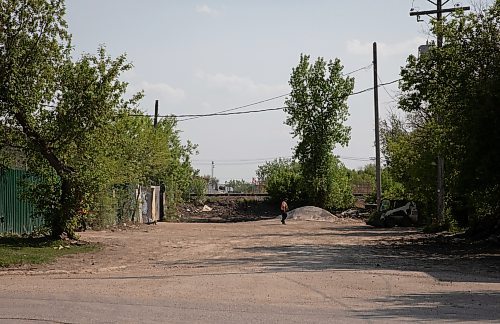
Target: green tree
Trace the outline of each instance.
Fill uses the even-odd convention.
[[[249,183],[242,179],[243,180],[235,180],[233,179],[227,182],[227,186],[233,188],[234,192],[241,193],[252,193],[253,185],[250,183]]]
[[[195,176],[194,174],[191,182],[190,193],[194,194],[194,199],[195,203],[200,204],[202,204],[205,200],[207,192],[208,186],[208,185],[205,179],[196,174]]]
[[[331,161],[328,170],[327,179],[329,179],[326,185],[326,201],[328,202],[327,209],[346,209],[352,206],[354,199],[352,188],[349,177],[349,171],[336,156]]]
[[[349,182],[353,188],[360,187],[370,187],[370,192],[366,201],[374,203],[376,202],[375,170],[375,164],[369,164],[358,170],[348,170]],[[384,167],[381,174],[382,182],[382,197],[389,199],[406,199],[409,198],[405,195],[404,186],[401,182],[395,180],[389,168],[388,167]],[[385,122],[381,124],[385,125]]]
[[[460,200],[466,205],[470,217],[479,218],[490,215],[499,215],[500,177],[496,169],[500,162],[500,98],[499,94],[500,82],[500,1],[496,1],[491,7],[483,12],[454,16],[438,30],[444,34],[445,44],[441,49],[433,48],[419,58],[411,56],[401,74],[402,78],[400,85],[402,92],[400,103],[401,108],[409,113],[410,130],[408,134],[388,144],[392,165],[397,172],[426,172],[435,176],[434,158],[439,151],[445,159],[447,202],[451,203]],[[411,161],[406,168],[402,156],[410,151],[417,162]],[[430,190],[425,196],[428,201],[433,200],[434,193]],[[410,192],[415,191],[407,187]]]
[[[126,184],[168,184],[173,197],[177,200],[189,189],[193,173],[189,158],[197,148],[190,143],[182,145],[179,138],[175,119],[165,118],[154,128],[150,119],[141,115],[135,106],[143,94],[138,94],[124,100],[127,84],[119,80],[121,74],[131,68],[124,55],[113,58],[107,55],[104,47],[99,48],[97,55],[86,54],[76,61],[72,59],[70,37],[64,17],[65,6],[63,0],[0,0],[0,136],[0,158],[5,155],[5,149],[17,149],[24,155],[30,172],[34,174],[36,180],[26,185],[26,193],[35,204],[38,212],[42,213],[55,236],[65,232],[72,237],[82,210],[87,209],[104,210],[103,201],[110,199],[112,191]]]
[[[429,127],[414,128],[400,119],[395,115],[391,115],[388,120],[381,123],[381,129],[382,151],[385,157],[387,165],[382,174],[384,197],[393,198],[402,198],[417,201],[419,205],[419,213],[426,217],[431,218],[436,216],[435,203],[436,161],[436,157],[437,153],[435,143],[429,133]],[[386,186],[393,183],[395,186],[387,188]],[[386,196],[387,190],[393,196]],[[384,179],[389,180],[386,185]]]
[[[404,185],[399,181],[396,180],[392,175],[389,169],[387,167],[383,168],[381,173],[382,187],[383,198],[392,199],[409,199],[406,193]],[[377,201],[376,200],[376,193],[374,193],[373,202]]]
[[[54,236],[66,231],[72,236],[72,221],[78,210],[81,197],[80,184],[74,166],[69,164],[63,151],[71,148],[71,144],[79,140],[77,130],[72,128],[93,130],[109,114],[98,109],[88,116],[85,112],[94,108],[107,107],[114,97],[104,90],[114,86],[112,79],[124,67],[118,64],[113,71],[107,70],[109,62],[103,61],[97,62],[88,57],[75,64],[71,62],[70,55],[71,44],[64,16],[64,1],[25,1],[1,0],[0,31],[0,113],[9,132],[15,133],[14,138],[20,141],[15,143],[30,155],[31,161],[39,160],[43,162],[33,164],[49,166],[60,179],[60,192],[57,211],[50,221]],[[62,93],[81,87],[83,96],[79,97],[73,94],[67,95]],[[79,118],[85,116],[84,120]]]
[[[278,202],[285,198],[287,198],[291,204],[298,205],[303,203],[301,188],[301,173],[299,164],[290,159],[282,159],[280,158],[270,162],[266,162],[265,164],[258,167],[256,173],[260,183],[264,184],[267,192],[273,201]]]
[[[190,155],[195,154],[196,146],[188,141],[186,145],[182,145],[176,127],[176,120],[172,118],[165,118],[159,121],[155,129],[152,119],[147,116],[142,116],[140,111],[133,110],[133,116],[128,113],[117,113],[115,120],[106,127],[106,141],[102,142],[95,150],[93,172],[103,176],[99,178],[100,184],[100,190],[96,198],[100,199],[109,191],[133,185],[162,185],[166,191],[167,205],[170,215],[174,213],[176,204],[183,199],[189,199],[190,190],[193,179],[195,173],[190,164]],[[94,209],[98,209],[97,205]]]
[[[351,95],[354,85],[354,79],[342,75],[343,67],[338,59],[327,62],[320,57],[312,65],[308,55],[301,55],[299,65],[293,69],[289,83],[292,89],[290,96],[286,101],[287,108],[285,110],[288,114],[286,124],[292,127],[294,137],[298,138],[298,143],[295,149],[295,155],[300,165],[302,177],[302,190],[308,202],[320,207],[333,208],[334,202],[330,200],[329,190],[335,179],[331,177],[336,173],[329,169],[336,164],[332,151],[338,143],[343,146],[348,144],[350,137],[350,127],[343,125],[348,116],[347,98]]]
[[[375,192],[374,188],[375,188],[375,164],[370,164],[365,166],[361,169],[355,170],[348,170],[348,175],[351,187],[353,188],[353,191],[357,190],[364,191],[369,189],[371,195]]]

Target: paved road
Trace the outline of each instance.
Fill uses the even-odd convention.
[[[414,231],[393,229],[385,230],[372,229],[360,223],[337,223],[291,221],[285,226],[278,225],[276,220],[235,224],[163,224],[145,229],[109,232],[86,232],[83,238],[103,243],[106,248],[94,255],[68,256],[54,264],[27,271],[0,271],[0,323],[321,323],[436,322],[496,322],[500,317],[500,256],[490,251],[479,256],[463,250],[429,246],[408,245],[404,243],[422,236]]]

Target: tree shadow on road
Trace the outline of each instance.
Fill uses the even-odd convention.
[[[412,294],[393,296],[371,300],[375,303],[383,303],[383,307],[372,310],[364,311],[359,316],[368,320],[387,321],[401,320],[401,318],[411,318],[412,320],[435,321],[498,321],[498,306],[500,303],[500,293],[483,291],[477,292],[454,291],[443,293],[432,293]]]
[[[401,232],[392,240],[387,240],[385,236],[390,234],[386,231],[377,232],[372,230],[362,233],[365,237],[378,235],[385,239],[379,241],[375,240],[369,243],[341,244],[286,244],[276,245],[274,237],[300,235],[305,238],[309,235],[328,235],[328,233],[311,234],[303,233],[274,233],[251,235],[244,238],[260,245],[233,248],[240,257],[231,257],[231,254],[217,258],[210,258],[192,261],[175,261],[176,265],[183,264],[193,267],[248,265],[257,266],[265,272],[290,272],[334,270],[390,270],[414,272],[424,272],[442,281],[500,283],[500,253],[461,246],[448,245],[420,239],[401,239]],[[271,237],[272,245],[262,245],[261,240],[264,236]],[[329,235],[350,235],[337,228],[335,232]],[[167,265],[171,262],[159,261],[159,265]],[[408,235],[415,234],[414,230],[409,230]],[[351,235],[361,235],[352,232],[350,227]]]
[[[325,227],[321,228],[322,231],[329,231],[330,235],[340,236],[344,236],[383,237],[399,237],[397,238],[405,237],[413,235],[420,233],[420,230],[414,227],[407,227],[385,228],[377,228],[367,225],[359,225],[357,226],[341,226],[333,227],[335,226]]]
[[[357,236],[381,238],[382,239],[390,239],[399,240],[403,237],[411,237],[421,232],[415,228],[410,227],[406,228],[375,228],[371,226],[357,225],[359,226],[344,226],[332,227],[334,226],[320,228],[317,232],[313,232],[306,230],[268,233],[250,234],[245,237],[258,239],[268,237],[291,237],[295,236],[306,237],[322,237],[320,236],[331,237],[337,236],[346,237]],[[276,223],[278,224],[269,224],[265,226],[277,226],[281,227],[284,225]],[[237,237],[241,237],[240,233]]]

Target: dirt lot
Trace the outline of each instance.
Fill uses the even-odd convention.
[[[444,237],[432,238],[431,243],[424,243],[431,238],[413,229],[374,229],[357,220],[314,221],[292,220],[282,226],[277,218],[254,222],[232,223],[160,223],[156,225],[118,228],[105,231],[91,231],[81,234],[84,240],[102,243],[103,249],[95,254],[66,256],[56,263],[35,268],[4,270],[0,272],[0,323],[38,320],[70,323],[99,322],[165,322],[232,323],[236,322],[317,323],[341,322],[462,321],[496,321],[500,316],[500,254],[495,248],[465,245],[459,242],[443,245]]]
[[[306,221],[288,220],[284,227],[277,219],[255,222],[212,224],[159,223],[155,225],[136,225],[122,226],[102,231],[81,232],[82,240],[103,244],[103,250],[91,255],[71,255],[51,265],[31,267],[23,270],[28,272],[92,273],[107,272],[136,273],[162,273],[174,271],[233,271],[242,269],[262,272],[276,271],[343,269],[422,271],[443,280],[459,281],[462,276],[500,276],[500,252],[483,245],[473,245],[449,242],[444,235],[424,234],[413,228],[378,229],[365,225],[362,220],[344,219],[340,218],[333,221]]]

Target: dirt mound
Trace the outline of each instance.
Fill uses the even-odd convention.
[[[271,202],[262,197],[240,197],[223,196],[219,197],[211,197],[202,204],[184,203],[177,207],[177,217],[169,221],[186,222],[202,222],[215,223],[238,222],[264,220],[278,218],[280,217],[279,204]],[[290,210],[288,214],[288,219],[293,220],[323,221],[330,222],[341,223],[354,220],[359,220],[361,216],[358,211],[354,209],[335,215],[321,208],[312,206],[306,206]]]
[[[321,208],[312,206],[307,206],[290,210],[287,217],[291,219],[302,220],[323,221],[327,221],[334,222],[339,221],[340,218]]]
[[[240,197],[222,196],[220,197],[212,197],[206,200],[204,204],[198,205],[191,203],[186,203],[178,206],[177,213],[178,217],[176,220],[180,222],[204,222],[215,223],[234,222],[253,221],[276,218],[279,214],[279,206],[273,204],[261,197],[244,198]]]

